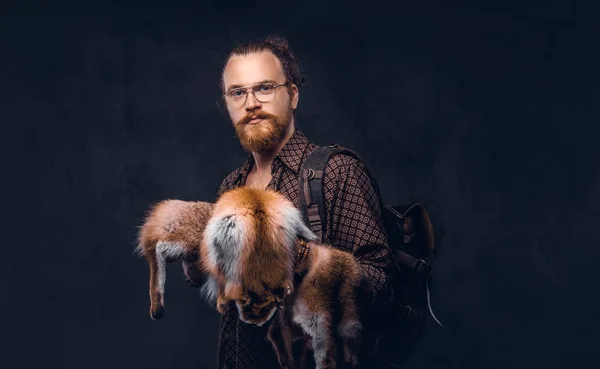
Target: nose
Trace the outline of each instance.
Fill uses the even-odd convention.
[[[254,94],[250,93],[249,93],[247,97],[246,104],[246,110],[249,111],[254,110],[261,107],[261,103],[255,98]]]

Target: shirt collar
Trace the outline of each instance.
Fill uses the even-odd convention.
[[[297,129],[295,129],[294,133],[282,148],[276,157],[277,157],[290,169],[296,173],[299,173],[306,149],[309,144],[309,140],[307,138],[302,132]]]

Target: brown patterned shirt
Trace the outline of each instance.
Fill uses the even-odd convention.
[[[359,161],[349,155],[337,154],[331,158],[325,168],[323,181],[327,224],[326,231],[323,235],[323,242],[353,254],[363,269],[364,275],[370,283],[372,297],[369,306],[361,308],[373,311],[378,307],[386,305],[390,298],[390,276],[387,272],[393,261],[381,215],[380,199],[375,189],[376,183],[367,170]],[[268,330],[268,324],[258,327],[241,322],[238,317],[237,309],[231,307],[221,318],[218,347],[218,369],[274,369],[279,367],[273,348],[266,338]],[[297,129],[292,136],[272,162],[271,180],[266,188],[278,191],[299,207],[299,176],[301,167],[308,155],[319,147],[311,142]],[[226,177],[221,184],[218,195],[228,190],[244,185],[254,162],[253,156],[249,155],[245,163]]]

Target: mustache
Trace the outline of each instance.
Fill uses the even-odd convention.
[[[238,121],[237,125],[244,125],[251,121],[252,120],[257,118],[262,119],[267,119],[276,120],[277,116],[261,111],[256,111],[248,114]]]

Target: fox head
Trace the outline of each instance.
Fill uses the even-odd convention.
[[[318,237],[304,224],[301,214],[287,198],[277,192],[246,187],[239,187],[223,193],[214,205],[212,216],[205,228],[204,239],[207,250],[207,263],[221,274],[219,290],[215,289],[206,297],[219,300],[217,307],[221,310],[225,304],[234,301],[242,320],[251,324],[261,325],[271,319],[278,307],[282,306],[284,295],[291,293],[293,286],[293,269],[296,252],[296,241],[300,237],[310,241]]]

